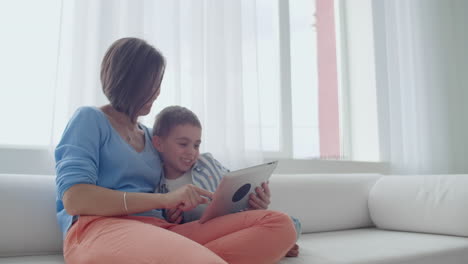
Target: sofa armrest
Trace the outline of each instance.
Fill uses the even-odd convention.
[[[55,204],[55,177],[42,175],[28,175],[0,174],[0,192],[1,196],[0,211],[2,212],[0,230],[0,257],[11,256],[55,254],[62,251],[62,237],[56,217]]]

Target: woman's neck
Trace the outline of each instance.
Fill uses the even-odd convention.
[[[130,117],[126,114],[122,112],[117,111],[115,108],[110,105],[106,105],[101,108],[101,109],[107,113],[110,117],[120,124],[126,127],[131,129],[135,128],[139,128],[136,121],[132,121]]]

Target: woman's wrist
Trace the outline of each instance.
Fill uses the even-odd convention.
[[[164,209],[169,208],[168,203],[167,194],[161,193],[156,193],[155,196],[155,202],[157,206],[155,207],[157,208]]]

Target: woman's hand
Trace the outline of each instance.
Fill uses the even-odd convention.
[[[200,204],[204,204],[208,203],[214,194],[206,190],[200,188],[192,184],[182,186],[174,191],[164,194],[166,199],[165,208],[172,209],[178,208],[182,211],[186,211],[190,210],[194,208]]]
[[[268,184],[269,183],[263,182],[260,189],[260,187],[255,188],[256,194],[252,194],[250,195],[249,204],[249,210],[263,209],[267,209],[270,203],[270,201],[271,193]]]
[[[183,211],[177,208],[173,208],[171,209],[167,209],[166,212],[166,220],[171,223],[179,224],[182,222],[183,218]]]

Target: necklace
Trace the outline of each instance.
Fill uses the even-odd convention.
[[[127,143],[132,144],[132,142],[136,142],[138,144],[140,134],[138,130],[138,126],[135,127],[135,124],[130,123],[130,119],[124,114],[115,110],[114,108],[109,105],[101,108],[106,114],[114,127],[119,133],[121,136]]]

